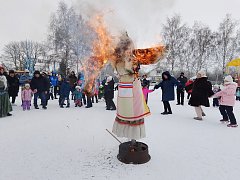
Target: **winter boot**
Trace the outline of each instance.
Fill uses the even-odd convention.
[[[221,119],[220,122],[225,123],[225,122],[229,122],[229,120],[225,119]]]
[[[202,121],[203,119],[199,117],[194,117],[195,121],[196,120]]]
[[[227,127],[238,127],[238,125],[236,124],[228,124]]]

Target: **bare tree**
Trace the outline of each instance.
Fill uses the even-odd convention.
[[[163,33],[162,31],[163,37],[163,41],[168,48],[167,60],[171,65],[171,70],[173,73],[177,62],[180,62],[181,56],[181,49],[184,45],[186,43],[185,39],[187,35],[186,32],[187,32],[187,28],[185,24],[182,24],[181,19],[182,18],[178,15],[176,15],[171,18],[167,18],[167,20],[166,24],[163,25]]]
[[[4,50],[3,59],[5,59],[5,61],[11,62],[16,70],[22,69],[22,65],[23,65],[21,57],[21,51],[20,46],[18,42],[12,42],[10,43],[6,45],[5,44]]]
[[[215,47],[215,51],[216,59],[219,64],[221,67],[222,74],[225,74],[226,66],[227,63],[234,58],[237,54],[237,43],[240,41],[238,40],[239,36],[237,35],[236,34],[237,22],[231,18],[232,17],[228,14],[227,14],[223,21],[220,24],[218,32],[216,34]]]
[[[194,62],[193,65],[194,63],[193,69],[194,67],[195,72],[197,72],[203,68],[207,69],[207,65],[206,61],[209,60],[211,53],[211,49],[213,41],[213,37],[214,39],[212,32],[209,27],[206,26],[201,24],[202,23],[195,23],[195,25],[193,27],[193,34],[192,45],[194,46],[193,53],[193,57],[192,57]]]

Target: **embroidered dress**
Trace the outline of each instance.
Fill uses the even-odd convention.
[[[136,79],[132,83],[124,82],[120,82],[119,85],[117,104],[117,116],[114,123],[113,128],[113,133],[114,133],[119,137],[125,137],[131,139],[135,139],[137,140],[146,137],[144,121],[144,117],[145,117],[151,114],[150,113],[148,106],[146,104],[142,91],[141,84],[140,80]]]

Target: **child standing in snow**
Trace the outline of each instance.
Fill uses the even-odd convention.
[[[25,88],[22,90],[21,95],[22,101],[22,105],[24,112],[27,108],[27,110],[30,110],[31,102],[33,94],[33,92],[30,88],[30,84],[25,84]]]
[[[238,87],[236,93],[236,100],[240,101],[240,87]]]
[[[236,127],[238,126],[237,123],[235,116],[233,112],[233,107],[235,104],[235,95],[237,87],[237,84],[233,82],[233,78],[230,76],[226,76],[224,80],[224,84],[225,88],[221,91],[215,94],[214,96],[217,97],[221,97],[220,100],[220,106],[219,108],[220,112],[223,117],[223,119],[219,121],[224,122],[228,122],[230,119],[230,124],[226,125],[229,127]]]
[[[143,84],[142,87],[143,85],[142,89],[145,101],[146,101],[146,105],[148,101],[148,93],[150,93],[154,91],[155,90],[149,90],[148,88],[148,84]]]
[[[214,97],[213,100],[213,107],[219,107],[219,97]],[[218,85],[214,85],[213,87],[213,91],[215,95],[216,93],[221,91],[220,87]]]
[[[73,93],[74,97],[75,107],[81,107],[82,105],[82,90],[80,86],[76,86],[75,89],[75,91]]]

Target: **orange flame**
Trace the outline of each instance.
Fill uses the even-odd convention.
[[[114,50],[113,41],[113,39],[107,29],[103,19],[103,16],[98,15],[91,19],[89,23],[91,27],[92,27],[96,34],[96,38],[93,42],[93,56],[88,59],[85,63],[83,68],[85,73],[85,81],[86,79],[85,89],[84,89],[87,94],[91,94],[95,81],[96,78],[98,77],[101,70],[108,61],[110,58]]]
[[[133,50],[133,53],[136,59],[136,60],[139,64],[146,65],[153,64],[160,60],[160,58],[162,58],[164,54],[164,53],[166,50],[165,46],[160,46],[151,48],[143,49],[137,49]]]

